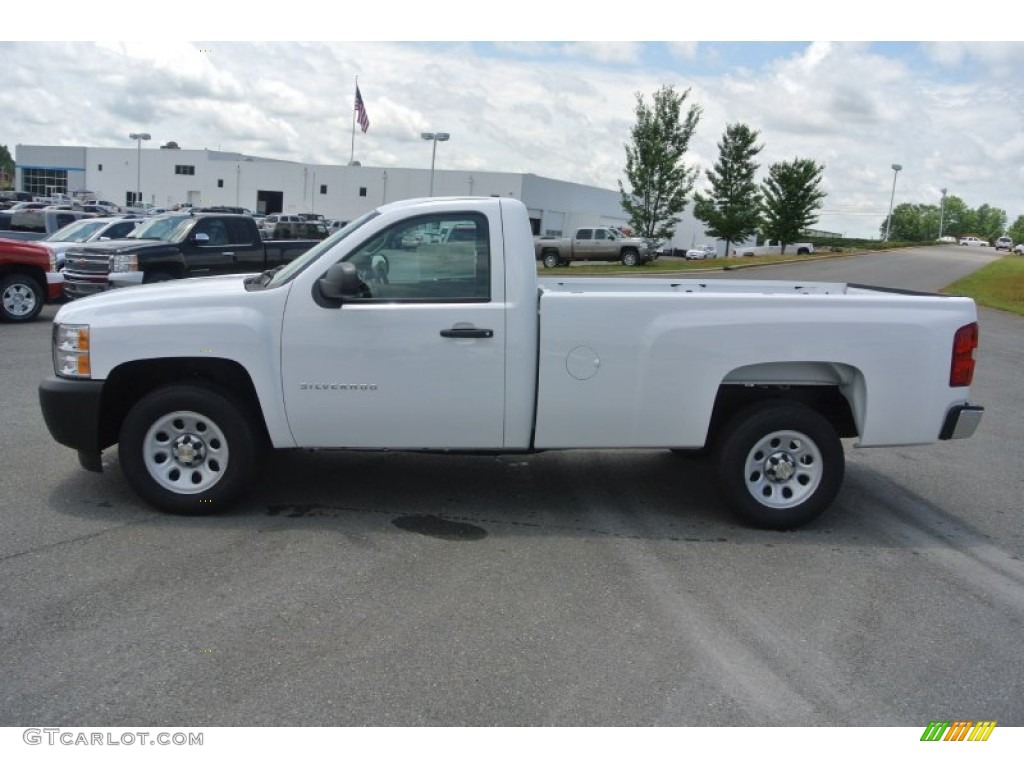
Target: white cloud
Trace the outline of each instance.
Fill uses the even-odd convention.
[[[690,42],[651,47],[638,43],[506,43],[488,47],[465,43],[152,43],[0,43],[0,71],[5,72],[0,97],[0,143],[126,146],[129,131],[150,131],[156,144],[174,140],[186,148],[211,147],[305,162],[346,163],[350,156],[354,86],[357,75],[371,121],[370,132],[356,135],[356,157],[365,165],[427,167],[431,155],[421,131],[450,131],[452,140],[438,148],[438,168],[526,172],[615,189],[620,178],[637,91],[649,97],[664,83],[691,89],[690,100],[704,110],[688,159],[708,169],[718,157],[716,145],[728,123],[743,122],[761,132],[763,166],[799,155],[824,163],[829,200],[820,226],[850,233],[876,233],[891,191],[893,161],[902,163],[896,201],[934,202],[942,186],[974,207],[986,202],[1007,210],[1011,220],[1024,212],[1021,178],[1024,167],[1024,95],[1013,79],[992,74],[1024,62],[1024,45],[987,43],[874,46],[864,43],[818,43],[787,47],[762,58],[737,56],[745,49]]]

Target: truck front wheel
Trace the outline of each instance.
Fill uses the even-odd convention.
[[[222,390],[189,384],[163,387],[146,395],[130,410],[122,425],[119,440],[119,460],[127,480],[139,495],[155,507],[174,514],[201,515],[223,510],[245,489],[254,472],[259,439],[248,414],[232,402]]]
[[[637,251],[633,249],[625,249],[621,255],[621,261],[624,266],[632,267],[639,265],[639,255]]]
[[[561,260],[557,252],[546,252],[543,257],[543,263],[546,268],[554,268],[561,265]]]
[[[25,322],[30,321],[37,317],[41,311],[45,302],[45,297],[42,287],[34,278],[20,274],[13,274],[4,278],[0,284],[0,318],[13,322]]]
[[[799,527],[822,514],[838,493],[845,472],[845,459],[842,444],[832,424],[813,409],[795,402],[773,401],[754,405],[738,413],[726,426],[717,445],[716,460],[720,492],[735,512],[746,522],[756,527],[783,530]]]

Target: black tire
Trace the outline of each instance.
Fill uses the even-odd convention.
[[[809,255],[809,252],[810,253],[808,248],[799,248],[797,252],[798,255]]]
[[[543,254],[543,263],[545,268],[553,268],[561,266],[562,262],[557,252],[547,252]]]
[[[200,515],[223,511],[243,492],[254,474],[261,443],[252,415],[235,404],[229,394],[214,387],[194,384],[177,384],[154,390],[134,405],[122,423],[118,449],[121,468],[129,483],[142,498],[159,509],[175,514]]]
[[[817,411],[798,403],[777,400],[757,404],[740,411],[724,428],[716,445],[716,465],[720,491],[724,499],[743,521],[755,527],[784,530],[798,527],[820,516],[835,498],[843,481],[845,469],[845,458],[842,444],[834,427]]]
[[[16,273],[7,275],[0,284],[0,319],[11,322],[27,322],[35,319],[41,311],[45,303],[46,298],[43,289],[37,280],[30,276]]]
[[[621,254],[621,263],[625,266],[632,267],[640,265],[639,253],[634,249],[625,249]]]

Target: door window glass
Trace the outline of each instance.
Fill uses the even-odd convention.
[[[487,218],[478,214],[441,214],[405,220],[378,234],[349,255],[346,259],[355,265],[366,288],[364,292],[367,298],[388,301],[447,302],[485,302],[490,300],[490,250]]]

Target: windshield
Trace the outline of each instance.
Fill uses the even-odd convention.
[[[67,225],[53,233],[40,239],[46,242],[65,242],[82,243],[87,241],[91,235],[100,229],[105,226],[105,222],[83,219]]]
[[[266,287],[271,288],[285,284],[302,272],[309,265],[340,241],[372,219],[380,215],[378,210],[371,210],[311,248],[296,259],[278,271]]]
[[[158,240],[166,242],[173,242],[182,237],[193,219],[190,215],[153,218],[142,224],[125,239],[135,239]]]

